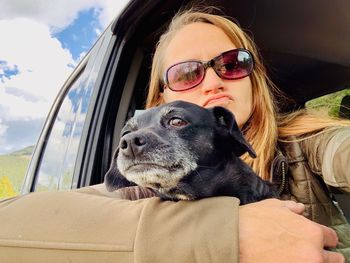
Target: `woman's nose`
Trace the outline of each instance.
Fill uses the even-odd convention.
[[[224,89],[223,84],[224,84],[222,79],[217,75],[213,68],[208,68],[206,72],[205,76],[202,82],[201,88],[203,93],[207,94],[210,93],[216,93],[219,91]]]

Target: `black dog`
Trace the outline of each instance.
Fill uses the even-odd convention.
[[[231,112],[221,107],[206,109],[191,103],[177,101],[147,110],[142,114],[129,120],[123,130],[119,146],[114,155],[110,170],[106,173],[105,182],[108,190],[112,191],[124,187],[136,185],[153,189],[162,199],[181,200],[193,200],[206,197],[217,196],[234,196],[239,198],[242,204],[253,202],[276,196],[270,184],[264,181],[255,174],[250,167],[238,157],[247,152],[254,158],[256,154],[244,138]]]

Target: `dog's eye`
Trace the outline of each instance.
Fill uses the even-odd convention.
[[[180,118],[176,117],[175,117],[171,119],[170,118],[169,123],[170,125],[175,127],[179,127],[186,126],[188,123],[184,120]]]

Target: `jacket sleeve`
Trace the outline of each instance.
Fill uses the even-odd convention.
[[[350,127],[342,127],[344,128],[331,129],[328,131],[313,136],[301,142],[302,147],[304,152],[307,157],[310,166],[313,171],[314,172],[323,176],[325,183],[331,186],[336,187],[346,192],[350,193]]]
[[[68,191],[66,192],[45,192],[29,194],[0,202],[0,262],[16,263],[45,262],[138,262],[151,263],[163,262],[238,262],[239,258],[238,243],[238,199],[227,197],[216,197],[190,202],[182,201],[178,202],[162,201],[155,197],[135,201],[123,200],[100,195],[92,191]]]

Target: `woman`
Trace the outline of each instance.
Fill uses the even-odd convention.
[[[281,262],[344,262],[343,256],[339,253],[328,251],[328,247],[335,247],[338,241],[334,230],[311,221],[300,215],[305,209],[304,205],[291,201],[283,201],[271,199],[239,207],[238,198],[226,197],[207,198],[193,202],[163,202],[157,198],[149,198],[133,201],[119,199],[139,199],[144,193],[123,191],[107,193],[104,184],[65,192],[39,192],[18,197],[0,202],[0,262],[162,262],[264,262],[268,263]],[[233,32],[242,32],[229,22],[223,32],[220,27],[202,23],[198,25],[189,21],[189,35],[184,35],[174,26],[178,21],[180,29],[184,17],[215,17],[203,14],[193,15],[189,13],[174,20],[172,31],[162,38],[154,60],[153,72],[148,107],[176,99],[190,100],[204,106],[221,105],[226,107],[236,114],[240,125],[260,156],[255,162],[245,158],[263,178],[268,178],[268,167],[264,167],[264,162],[272,163],[276,139],[269,143],[266,138],[277,132],[273,106],[266,85],[263,70],[257,58],[254,70],[250,67],[249,52],[244,50],[229,52],[229,57],[242,56],[247,67],[243,67],[236,80],[225,80],[216,76],[212,68],[207,68],[203,79],[197,79],[197,86],[186,84],[190,89],[180,92],[172,92],[169,88],[174,88],[170,77],[166,85],[161,84],[160,80],[166,68],[178,62],[191,59],[209,60],[225,51],[243,47],[255,54],[255,50],[248,39],[240,33],[234,36]],[[252,133],[257,118],[267,121],[262,128],[267,132],[256,134]],[[271,156],[264,157],[256,142],[258,138],[270,148]],[[229,67],[215,68],[221,76],[232,77]],[[208,65],[220,64],[220,57]],[[263,110],[259,109],[258,103],[264,103]],[[198,48],[193,46],[191,41],[198,43]],[[226,21],[220,17],[217,21]],[[224,92],[225,96],[217,95]]]
[[[304,215],[314,221],[334,228],[337,232],[340,241],[337,247],[350,262],[350,227],[342,213],[332,200],[332,196],[325,184],[350,193],[350,165],[346,163],[349,155],[350,139],[350,122],[318,117],[306,111],[300,111],[287,115],[279,114],[274,97],[279,92],[269,81],[253,41],[234,23],[224,17],[190,10],[177,15],[173,20],[167,32],[161,37],[154,55],[149,92],[146,108],[177,100],[189,101],[204,107],[223,106],[234,113],[238,124],[257,153],[257,159],[252,159],[246,154],[243,158],[261,178],[280,183],[281,198],[294,200],[305,204],[306,208]],[[287,178],[287,167],[289,171]]]

